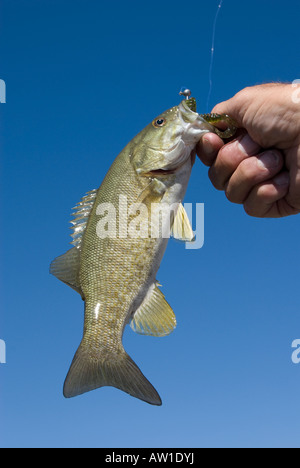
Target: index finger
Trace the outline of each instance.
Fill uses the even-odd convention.
[[[198,143],[196,149],[197,154],[201,161],[207,166],[212,166],[215,160],[220,149],[224,146],[224,142],[220,137],[213,133],[206,133]]]

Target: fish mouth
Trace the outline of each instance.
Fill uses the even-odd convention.
[[[196,112],[196,102],[195,98],[190,98],[190,99],[182,101],[179,106],[179,117],[181,121],[182,126],[184,129],[184,133],[191,133],[199,131],[203,131],[204,128],[208,128],[207,122],[203,119],[201,115]]]
[[[196,112],[196,102],[195,98],[190,98],[181,102],[179,106],[179,116],[184,130],[183,135],[183,139],[186,144],[197,143],[201,135],[210,131],[212,127],[208,122],[204,120],[202,116]]]
[[[175,167],[168,168],[164,169],[155,169],[147,172],[143,174],[143,176],[150,177],[156,177],[160,178],[167,177],[171,175],[176,174],[182,167],[185,163],[186,162],[185,160],[183,161]]]
[[[183,101],[185,107],[189,108],[191,111],[196,113],[197,112],[197,108],[196,99],[194,98],[190,98]]]
[[[196,111],[196,102],[195,98],[191,98],[182,101],[179,106],[179,113],[182,119],[185,123],[194,123],[194,122],[199,116],[199,115]]]

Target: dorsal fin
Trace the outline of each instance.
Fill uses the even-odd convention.
[[[71,221],[73,232],[71,236],[73,240],[71,244],[80,249],[83,234],[85,230],[89,216],[91,212],[94,205],[98,190],[99,189],[94,189],[86,194],[78,204],[73,208],[74,212],[72,215],[75,219]]]
[[[143,302],[139,308],[135,313],[130,324],[131,328],[136,332],[140,334],[156,336],[164,336],[170,334],[176,327],[176,318],[171,307],[167,302],[162,292],[158,288],[158,283],[151,286]]]
[[[89,216],[94,205],[98,190],[96,189],[87,193],[77,205],[73,208],[74,212],[72,215],[75,219],[71,221],[73,232],[72,236],[73,240],[71,243],[74,247],[62,255],[56,258],[50,265],[50,273],[55,276],[63,282],[67,284],[79,293],[83,298],[79,277],[82,237],[86,227]]]

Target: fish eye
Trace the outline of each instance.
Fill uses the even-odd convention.
[[[160,127],[164,126],[166,122],[165,119],[161,118],[158,119],[153,123],[155,127]]]

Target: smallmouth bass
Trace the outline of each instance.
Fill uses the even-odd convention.
[[[135,397],[154,405],[161,405],[161,397],[124,350],[122,339],[125,326],[130,323],[134,331],[147,335],[163,336],[172,332],[176,326],[176,318],[159,287],[156,276],[168,242],[168,228],[175,238],[193,241],[193,232],[182,203],[195,159],[195,146],[206,132],[215,132],[225,139],[236,132],[230,117],[211,114],[201,115],[196,112],[196,102],[194,98],[184,99],[179,105],[164,112],[155,119],[130,142],[117,157],[105,177],[99,189],[88,192],[75,209],[73,224],[73,246],[69,251],[52,262],[50,268],[52,274],[78,292],[85,302],[83,338],[72,362],[64,384],[64,397],[70,398],[103,386],[113,386]],[[127,228],[116,231],[115,227],[120,226],[125,210],[129,211],[129,219],[133,222],[138,217],[138,224],[146,226],[142,235],[128,235]],[[159,212],[163,213],[158,235],[154,236],[148,218],[159,220]],[[227,122],[230,127],[224,132],[219,131],[214,125],[221,121]],[[140,207],[134,211],[129,210],[134,205]],[[113,216],[107,216],[111,206]]]

